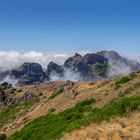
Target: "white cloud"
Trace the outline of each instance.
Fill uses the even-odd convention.
[[[64,74],[65,75],[61,76],[60,75],[53,72],[51,73],[50,77],[50,81],[55,81],[59,80],[66,81],[68,80],[75,81],[75,82],[83,80],[81,77],[80,73],[79,72],[75,72],[71,69],[65,69]]]
[[[38,52],[34,51],[26,52],[10,51],[0,51],[0,68],[3,72],[5,70],[9,70],[11,69],[19,66],[25,62],[35,62],[39,63],[45,68],[46,68],[49,62],[52,61],[56,62],[56,63],[61,65],[62,64],[63,64],[66,59],[71,55],[69,54],[57,54],[42,52]]]
[[[117,76],[126,75],[130,73],[131,71],[131,67],[120,61],[117,61],[117,62],[111,59],[111,58],[109,59],[108,70],[108,76],[110,77]]]
[[[124,55],[125,58],[126,56],[126,58],[131,60],[135,60],[140,63],[140,55],[130,54],[126,55]]]
[[[14,87],[18,84],[18,80],[17,80],[14,78],[8,75],[4,78],[4,79],[0,81],[0,85],[1,84],[4,82],[8,82],[8,83],[13,85],[11,86],[15,86]]]

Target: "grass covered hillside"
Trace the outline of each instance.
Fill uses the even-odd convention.
[[[2,124],[0,128],[3,139],[12,140],[54,140],[58,139],[65,140],[100,139],[107,139],[111,140],[128,138],[129,139],[140,138],[139,132],[140,128],[139,124],[140,112],[140,73],[139,72],[133,73],[127,76],[114,79],[97,81],[98,82],[80,82],[74,83],[70,81],[64,82],[54,82],[46,84],[42,84],[31,86],[18,87],[17,92],[15,96],[17,97],[27,91],[30,91],[38,97],[39,97],[39,101],[34,101],[21,105],[18,107],[14,106],[10,106],[5,108],[1,110],[0,114],[1,121],[4,117],[2,116],[8,116],[0,123]],[[8,117],[11,117],[12,121],[9,121]],[[18,115],[13,115],[17,112],[19,112]]]
[[[40,117],[27,125],[19,132],[17,132],[9,138],[7,139],[10,140],[16,140],[20,139],[25,140],[39,140],[37,139],[45,140],[49,139],[48,140],[60,138],[64,133],[73,131],[76,129],[80,128],[80,127],[89,125],[91,123],[100,123],[105,120],[108,121],[113,118],[116,117],[121,116],[119,117],[125,116],[134,111],[136,111],[140,109],[140,96],[132,96],[134,97],[129,97],[121,99],[116,99],[110,102],[101,108],[96,108],[92,107],[92,105],[95,101],[94,99],[88,100],[83,101],[79,103],[74,107],[70,109],[68,109],[61,113],[56,114],[58,115],[49,114],[45,116]]]

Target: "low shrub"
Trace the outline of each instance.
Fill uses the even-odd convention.
[[[64,88],[62,87],[52,93],[52,95],[47,99],[52,99],[57,96],[63,92],[64,92]]]
[[[19,93],[22,92],[22,89],[20,89],[16,91]]]
[[[134,73],[131,74],[127,76],[123,77],[117,81],[115,83],[115,89],[121,88],[120,87],[121,85],[130,81],[130,80],[134,80],[132,79],[136,78],[137,75]]]
[[[3,133],[1,134],[0,135],[0,140],[5,140],[6,139],[6,135],[7,134]]]
[[[50,108],[48,111],[48,113],[52,113],[57,109],[53,108]]]

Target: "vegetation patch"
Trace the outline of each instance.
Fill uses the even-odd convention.
[[[131,73],[130,75],[123,77],[117,81],[115,83],[115,89],[117,89],[121,87],[121,85],[126,83],[132,80],[138,76],[134,73]]]
[[[18,93],[22,92],[22,89],[18,89],[17,92]]]
[[[53,108],[50,108],[48,111],[48,113],[52,113],[57,109]]]
[[[10,137],[9,136],[8,140],[39,140],[37,139],[44,140],[54,140],[59,138],[67,132],[80,128],[81,126],[85,126],[93,122],[95,122],[99,123],[105,120],[108,121],[113,118],[117,116],[123,116],[128,114],[133,111],[138,110],[140,106],[140,96],[133,96],[135,97],[130,97],[118,99],[116,99],[107,104],[101,108],[93,108],[92,105],[95,101],[95,99],[87,100],[83,101],[79,103],[74,107],[70,109],[68,109],[56,115],[52,114],[50,114],[40,117],[32,122],[25,126],[21,131],[17,132]]]
[[[33,101],[26,103],[22,104],[18,103],[20,104],[15,104],[8,107],[7,107],[0,112],[0,128],[4,126],[6,123],[11,122],[18,116],[16,115],[21,115],[22,114],[33,105],[34,105],[36,101],[34,99]]]
[[[64,92],[64,88],[62,87],[58,89],[52,93],[52,95],[47,99],[53,99],[54,98],[63,92]]]
[[[0,140],[5,140],[6,139],[6,135],[7,134],[3,133],[1,134],[0,135]]]
[[[132,85],[132,86],[128,88],[124,91],[123,96],[124,96],[131,93],[131,92],[140,88],[140,82],[138,82]]]

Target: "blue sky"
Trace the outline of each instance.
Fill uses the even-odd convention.
[[[0,50],[9,50],[28,51],[32,50],[36,51],[55,52],[73,51],[90,50],[115,50],[122,53],[133,53],[140,54],[140,0],[0,0]]]

